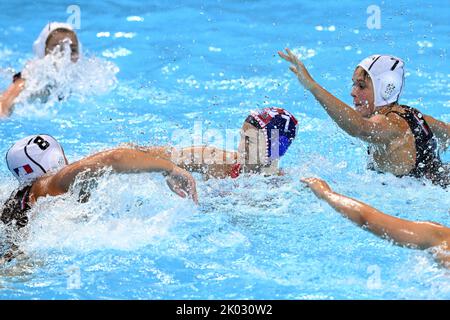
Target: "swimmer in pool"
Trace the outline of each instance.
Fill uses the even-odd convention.
[[[317,178],[302,178],[301,181],[307,185],[319,199],[324,200],[337,211],[361,227],[368,230],[376,235],[393,241],[398,245],[416,249],[431,250],[436,260],[445,267],[450,268],[450,229],[437,223],[431,222],[414,222],[394,217],[386,214],[364,203],[337,193],[333,191],[325,181]]]
[[[368,153],[371,159],[367,168],[383,172],[389,172],[397,176],[413,176],[419,178],[426,177],[434,183],[444,187],[450,184],[450,167],[441,162],[438,152],[438,141],[442,150],[446,150],[450,144],[450,125],[424,114],[413,108],[398,103],[404,84],[404,62],[397,57],[386,55],[373,55],[361,61],[356,68],[353,75],[353,84],[351,94],[355,109],[335,97],[318,84],[311,76],[304,65],[290,50],[286,48],[286,53],[278,52],[281,57],[292,64],[290,70],[295,73],[299,81],[306,89],[310,91],[334,121],[345,131],[352,136],[369,143]]]
[[[244,173],[260,173],[268,175],[280,175],[281,173],[278,167],[278,161],[285,154],[295,137],[298,124],[297,119],[289,112],[281,108],[270,107],[251,112],[244,122],[240,132],[241,136],[238,151],[229,151],[207,146],[193,146],[180,149],[170,148],[164,148],[159,154],[165,154],[167,159],[169,159],[182,168],[188,171],[202,173],[206,179],[211,178],[235,178]]]
[[[36,56],[41,59],[45,56],[52,53],[56,50],[64,50],[64,43],[68,43],[71,51],[71,62],[77,62],[81,54],[81,44],[79,41],[75,32],[70,24],[64,23],[53,22],[46,25],[33,45],[33,50]],[[4,93],[0,95],[0,118],[7,117],[12,113],[15,99],[23,90],[26,84],[26,79],[23,78],[20,72],[14,75],[12,83]]]
[[[13,192],[0,210],[0,220],[7,226],[15,230],[21,229],[27,224],[29,219],[28,212],[39,198],[49,196],[57,196],[69,192],[77,177],[84,179],[97,176],[102,173],[103,169],[110,168],[116,173],[162,172],[166,177],[166,181],[171,190],[182,197],[188,196],[198,203],[195,180],[187,171],[160,157],[158,148],[139,148],[120,147],[94,154],[70,164],[68,162],[61,146],[54,138],[48,135],[33,135],[20,140],[11,147],[6,155],[7,166],[11,172],[20,182],[20,188]],[[7,261],[14,257],[17,247],[10,244],[13,248],[3,258]]]

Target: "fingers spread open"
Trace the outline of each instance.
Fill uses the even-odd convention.
[[[283,51],[278,51],[278,55],[285,60],[290,61],[290,57],[282,52]]]
[[[289,57],[294,58],[295,58],[295,56],[289,48],[286,48],[286,51],[289,56]]]

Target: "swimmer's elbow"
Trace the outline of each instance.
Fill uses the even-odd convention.
[[[366,135],[365,131],[360,128],[356,128],[352,127],[345,131],[349,134],[349,135],[355,138],[357,138],[364,139],[365,141]]]
[[[358,132],[359,137],[364,140],[371,143],[381,143],[383,144],[391,142],[394,139],[399,136],[399,135],[402,130],[396,125],[388,121],[386,117],[377,115],[369,119],[362,119],[357,127],[359,131]]]
[[[425,233],[430,235],[429,239],[428,240],[428,246],[430,247],[439,246],[443,244],[443,243],[447,243],[450,238],[450,229],[442,225],[435,222],[426,222],[421,224],[426,226],[424,227],[429,230],[423,233]]]
[[[393,138],[393,136],[390,131],[384,131],[373,128],[363,128],[357,133],[357,137],[365,141],[370,143],[381,144],[389,143]]]
[[[375,211],[370,207],[362,203],[358,203],[357,205],[352,206],[352,210],[354,211],[352,215],[352,219],[354,223],[361,227],[366,228],[370,230],[372,226],[371,225],[374,221],[377,211]]]
[[[110,152],[106,153],[104,158],[103,156],[103,159],[102,164],[107,165],[112,165],[121,163],[125,161],[126,154],[128,150],[120,149],[115,149]]]
[[[111,167],[115,172],[120,172],[127,171],[130,167],[134,167],[136,160],[137,156],[135,154],[139,152],[137,150],[120,148],[107,151],[101,153],[96,155],[87,161],[85,165],[93,172],[100,170],[107,167]]]
[[[122,148],[108,151],[104,154],[94,161],[93,167],[99,169],[105,167],[110,167],[116,172],[137,172],[144,171],[151,167],[150,163],[156,162],[160,163],[161,161],[165,162],[164,157],[157,157],[144,151],[133,149],[128,149]]]
[[[374,134],[375,133],[372,127],[364,121],[362,120],[360,121],[351,123],[347,123],[347,125],[341,127],[346,133],[355,138],[358,138],[366,141],[370,141],[373,140]]]

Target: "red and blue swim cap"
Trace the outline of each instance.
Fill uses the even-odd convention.
[[[269,108],[265,108],[260,110],[252,111],[245,121],[246,122],[251,124],[258,129],[265,129],[264,132],[266,140],[266,155],[268,160],[270,161],[278,159],[284,155],[294,139],[295,139],[298,123],[297,119],[289,112],[282,108],[271,107]]]

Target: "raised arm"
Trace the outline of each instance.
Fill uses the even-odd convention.
[[[157,154],[148,151],[144,149],[126,148],[117,148],[110,150],[101,152],[90,156],[67,166],[62,169],[54,175],[49,177],[44,177],[38,181],[37,185],[41,187],[43,195],[58,195],[67,192],[76,179],[77,175],[82,172],[88,175],[94,175],[102,169],[109,167],[114,171],[120,173],[161,172],[168,174],[167,182],[172,191],[183,197],[190,196],[196,203],[198,202],[195,181],[189,173],[175,165],[170,161],[157,156]],[[37,191],[37,197],[41,195]]]
[[[450,124],[440,121],[430,116],[425,115],[424,117],[426,121],[429,125],[432,131],[435,135],[439,142],[441,150],[445,150],[449,147],[450,143]]]
[[[291,63],[290,69],[297,77],[299,81],[306,89],[310,91],[337,125],[350,135],[372,143],[386,143],[395,138],[398,134],[398,120],[394,117],[390,118],[380,115],[367,119],[363,117],[356,111],[345,103],[334,96],[317,83],[311,76],[302,62],[288,49],[286,49],[286,54],[280,51],[278,53],[281,58]]]
[[[4,93],[0,95],[0,118],[8,117],[12,112],[14,101],[17,96],[22,92],[25,83],[23,79],[19,78],[11,84],[8,88]]]
[[[325,201],[337,211],[358,225],[367,229],[378,236],[391,239],[397,244],[403,246],[425,249],[442,245],[450,239],[450,229],[436,223],[430,222],[414,222],[394,217],[386,214],[364,203],[337,193],[332,191],[325,181],[315,178],[304,178],[300,180],[305,183],[314,193],[319,198]]]

